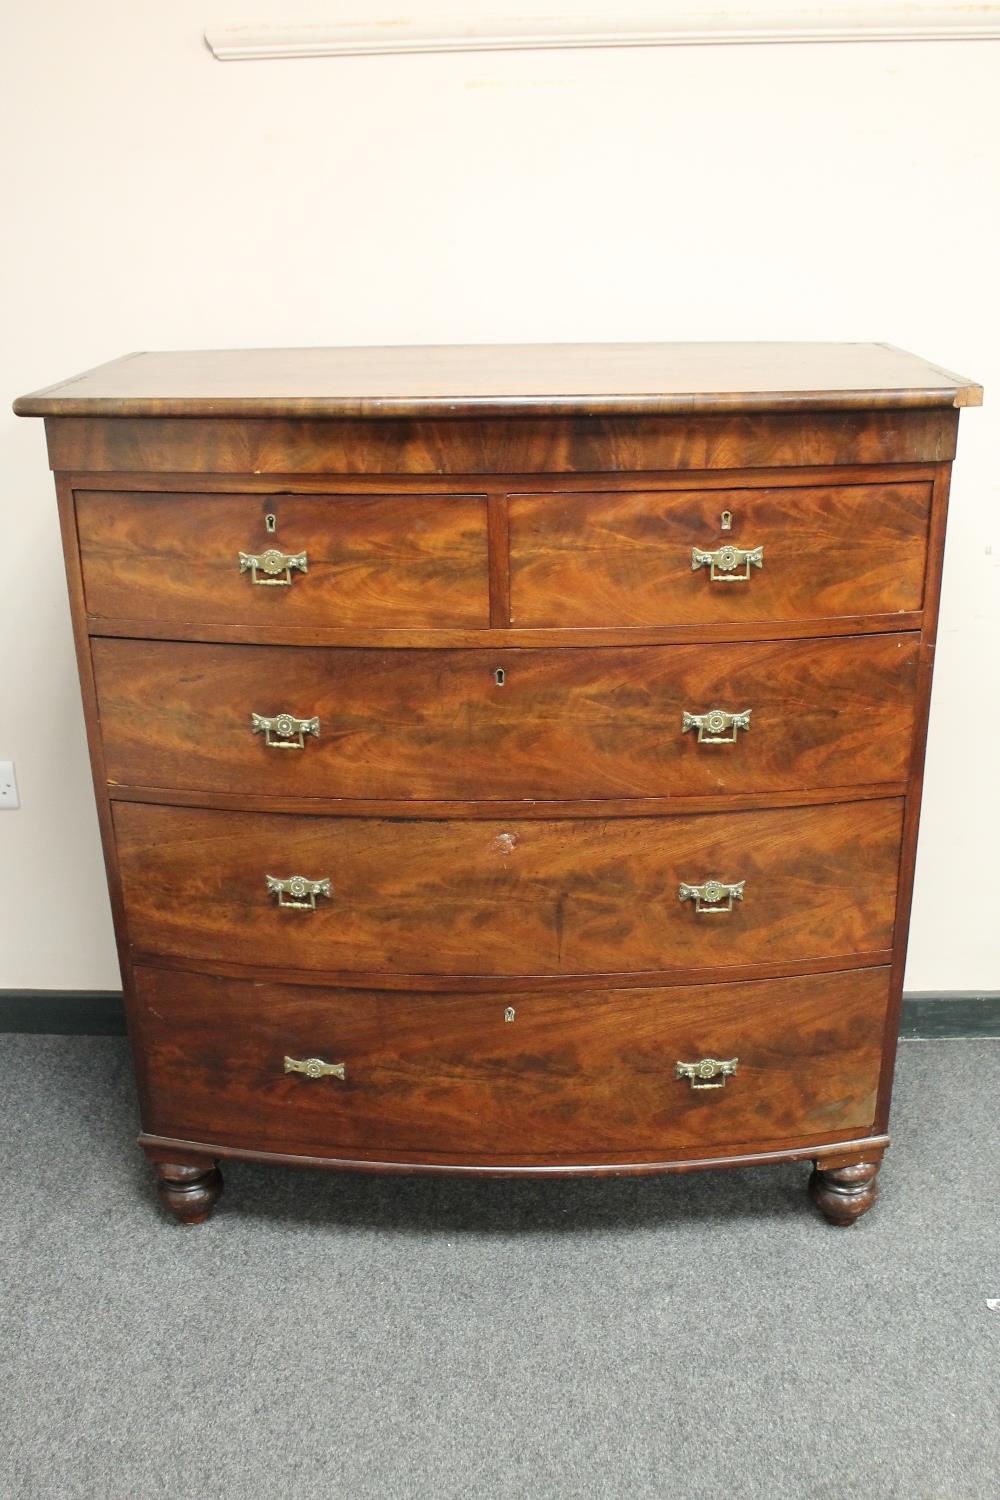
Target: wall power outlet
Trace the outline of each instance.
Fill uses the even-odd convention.
[[[15,809],[19,807],[19,800],[15,775],[14,765],[12,761],[0,761],[0,810],[7,809]]]

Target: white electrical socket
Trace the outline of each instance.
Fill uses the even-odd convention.
[[[0,809],[15,809],[20,806],[15,775],[14,765],[12,761],[0,761]]]

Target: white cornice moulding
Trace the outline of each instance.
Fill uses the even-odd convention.
[[[748,3],[741,5],[629,5],[613,17],[581,14],[483,17],[472,21],[460,15],[439,19],[398,17],[289,25],[248,24],[207,27],[204,38],[217,60],[253,60],[337,55],[689,45],[826,42],[1000,40],[1000,4],[925,4],[897,0],[893,3],[780,6]]]

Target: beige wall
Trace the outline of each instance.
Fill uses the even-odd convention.
[[[200,41],[205,22],[291,20],[339,7],[134,0],[41,0],[5,10],[1,97],[5,229],[2,241],[4,399],[134,348],[276,344],[621,339],[886,339],[984,381],[988,407],[966,414],[955,481],[908,986],[915,989],[1000,987],[994,856],[999,845],[1000,643],[1000,331],[995,290],[1000,176],[1000,44],[797,45],[371,58],[217,64]],[[41,426],[1,415],[3,518],[0,757],[16,759],[23,808],[0,814],[0,986],[110,988],[117,978]]]

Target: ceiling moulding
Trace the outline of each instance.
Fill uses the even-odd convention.
[[[217,60],[232,61],[362,54],[653,46],[811,42],[1000,40],[1000,4],[923,4],[898,1],[891,3],[779,6],[748,2],[742,5],[625,5],[613,15],[556,14],[543,16],[449,17],[400,17],[275,25],[257,24],[208,26],[204,38]]]

